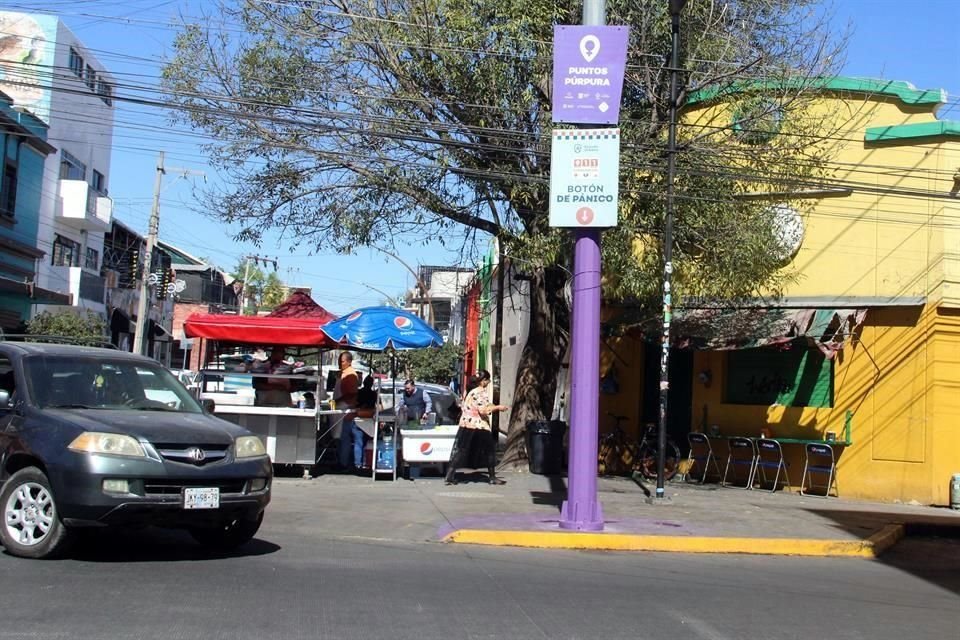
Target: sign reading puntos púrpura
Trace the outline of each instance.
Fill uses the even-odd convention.
[[[626,62],[629,28],[622,26],[576,26],[556,25],[554,29],[554,50],[552,116],[553,122],[592,124],[617,124],[618,120]]]

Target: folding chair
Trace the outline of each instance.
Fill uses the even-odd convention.
[[[831,487],[835,489],[835,496],[839,498],[839,491],[836,476],[836,463],[832,446],[828,444],[809,443],[805,445],[806,457],[800,493],[804,495],[820,495],[804,492],[809,479],[809,488],[823,488],[826,492],[819,497],[829,497]],[[813,483],[814,478],[817,475],[821,476],[826,475],[828,480],[825,485]]]
[[[766,470],[775,468],[776,472],[769,492],[775,492],[779,484],[780,475],[782,470],[785,480],[785,486],[789,486],[790,482],[786,463],[784,459],[781,444],[775,440],[767,438],[756,440],[757,458],[754,469],[754,482],[762,489],[763,485],[767,483]]]
[[[746,480],[745,484],[742,488],[747,489],[751,489],[754,472],[754,467],[756,460],[756,452],[753,441],[749,438],[743,437],[733,437],[728,440],[729,452],[723,476],[721,482],[721,486],[727,486],[727,476],[731,469],[734,469],[734,477],[736,477],[736,468],[746,468]]]
[[[705,482],[709,469],[710,463],[712,462],[718,476],[721,476],[719,465],[715,456],[709,439],[705,434],[699,433],[688,433],[688,441],[690,448],[688,459],[693,461],[694,465],[699,464],[703,465],[703,473],[698,482],[702,483]],[[688,481],[693,471],[693,465],[685,476],[685,480]]]

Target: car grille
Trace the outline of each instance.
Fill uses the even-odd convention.
[[[175,462],[197,466],[202,466],[222,461],[226,458],[229,445],[217,444],[204,444],[194,445],[155,443],[154,446],[159,455],[165,459]]]
[[[144,492],[146,496],[169,495],[180,495],[183,489],[191,487],[219,488],[221,494],[244,494],[246,487],[246,480],[238,479],[191,481],[184,481],[164,479],[144,479]]]

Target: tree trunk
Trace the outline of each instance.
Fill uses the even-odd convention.
[[[558,377],[569,338],[569,328],[570,311],[563,296],[564,285],[568,276],[567,271],[556,268],[544,269],[534,270],[529,281],[529,295],[530,315],[528,337],[520,358],[518,367],[510,422],[507,432],[507,446],[501,462],[501,467],[515,467],[526,461],[525,428],[528,421],[550,419]]]

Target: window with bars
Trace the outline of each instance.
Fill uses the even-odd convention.
[[[80,243],[57,234],[53,242],[52,261],[52,266],[80,266],[80,259],[81,247]]]
[[[99,252],[95,249],[87,247],[85,257],[85,263],[84,265],[87,269],[96,270],[98,269],[99,261]]]
[[[85,68],[85,75],[84,80],[86,84],[91,90],[95,90],[96,84],[97,75],[95,69],[91,65],[87,64]]]
[[[101,99],[106,105],[111,106],[113,97],[113,86],[101,78],[97,82],[97,87],[96,92]]]
[[[69,54],[69,68],[78,78],[83,78],[85,64],[84,60],[76,50],[72,47],[70,47]]]
[[[71,154],[64,149],[61,154],[60,175],[60,179],[79,180],[86,180],[86,166]]]
[[[102,194],[106,195],[106,185],[105,176],[97,170],[93,170],[92,175],[91,185],[94,190]]]
[[[2,183],[0,183],[0,215],[10,218],[15,216],[16,199],[17,193],[18,171],[16,165],[7,162],[4,166],[2,177]]]

